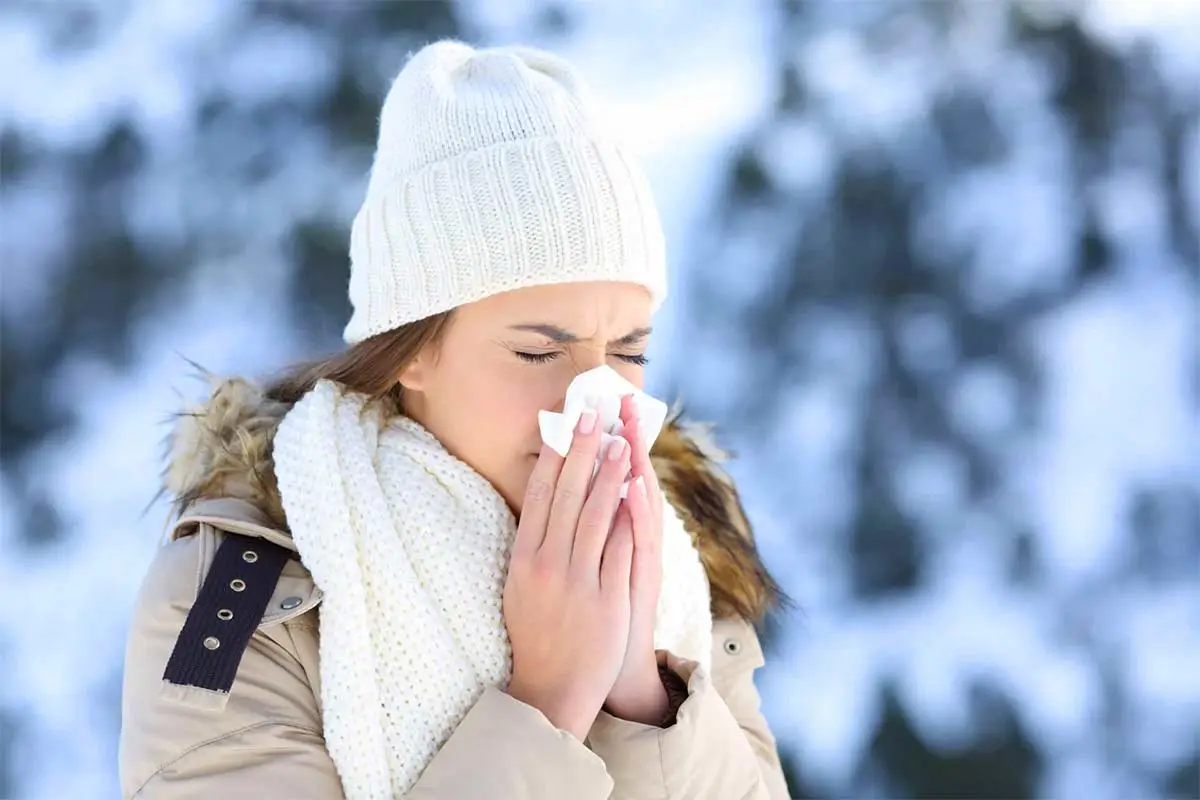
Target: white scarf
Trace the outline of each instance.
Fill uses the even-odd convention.
[[[283,419],[274,438],[275,469],[286,515],[303,563],[325,595],[320,616],[320,662],[325,741],[349,800],[394,798],[408,791],[488,685],[506,687],[511,674],[511,649],[502,615],[502,593],[517,523],[503,498],[486,479],[448,452],[423,426],[403,416],[385,420],[379,406],[331,381],[320,381]],[[711,619],[708,582],[697,552],[679,517],[667,502],[663,511],[663,581],[654,636],[654,646],[708,666],[711,656]]]

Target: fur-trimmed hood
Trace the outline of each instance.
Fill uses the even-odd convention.
[[[782,593],[763,565],[754,545],[751,529],[732,482],[717,464],[725,455],[713,445],[705,428],[685,425],[673,414],[652,448],[652,457],[661,485],[693,536],[710,580],[713,613],[716,618],[739,617],[759,623],[767,611],[782,600]],[[272,453],[273,433],[290,406],[266,397],[261,387],[243,378],[212,379],[213,392],[204,403],[178,416],[170,441],[170,454],[165,472],[165,491],[172,497],[178,514],[196,500],[233,497],[251,502],[284,532],[287,525],[274,473]]]

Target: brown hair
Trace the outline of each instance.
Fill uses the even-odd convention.
[[[322,378],[340,383],[350,390],[387,403],[391,411],[398,414],[401,409],[401,387],[397,380],[401,373],[426,346],[440,342],[453,316],[450,310],[380,333],[329,357],[296,365],[268,384],[265,394],[267,398],[290,406],[297,402]]]

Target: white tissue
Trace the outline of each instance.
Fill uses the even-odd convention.
[[[593,473],[597,471],[610,442],[622,436],[623,424],[620,418],[621,398],[626,395],[632,395],[639,422],[639,435],[648,447],[656,440],[664,425],[668,409],[666,403],[643,392],[606,364],[578,375],[568,386],[562,413],[540,410],[538,420],[542,440],[558,454],[565,457],[569,450],[580,415],[587,407],[597,411],[597,426],[601,433],[601,443]],[[626,480],[620,495],[624,498],[630,482]]]

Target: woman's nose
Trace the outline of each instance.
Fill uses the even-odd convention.
[[[595,368],[606,364],[606,352],[602,349],[594,349],[589,348],[580,352],[574,357],[573,362],[575,369],[575,375],[581,374]]]
[[[548,410],[562,413],[565,402],[565,394],[571,382],[580,374],[607,363],[604,352],[595,352],[587,351],[572,354],[571,363],[571,369],[565,373],[561,372],[557,374],[556,383],[561,382],[555,389],[555,401],[553,405],[545,406]]]

